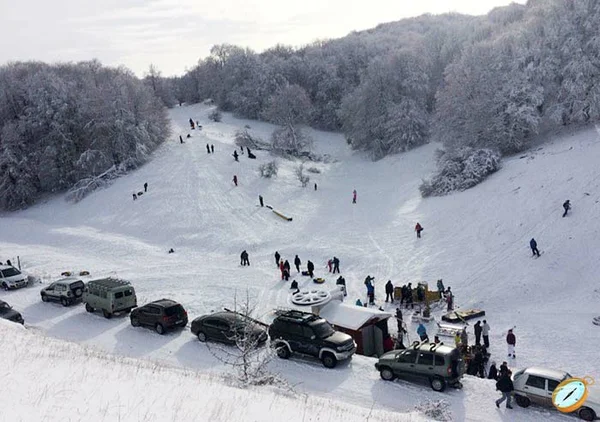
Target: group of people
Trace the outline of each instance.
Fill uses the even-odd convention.
[[[208,154],[213,153],[214,155],[214,146],[212,143],[210,146],[207,142],[206,146],[207,152]]]
[[[11,259],[7,259],[6,264],[7,266],[11,266],[11,267],[13,266],[10,260]],[[0,264],[1,265],[3,265],[1,261]]]
[[[327,265],[328,271],[331,273],[340,273],[339,264],[340,262],[338,258],[334,256],[333,258],[328,260]]]
[[[133,195],[133,199],[134,201],[138,199],[138,196],[142,194],[142,192],[141,192],[135,193],[134,191]],[[146,193],[148,188],[148,184],[146,181],[143,186],[144,187],[144,191],[143,192]]]
[[[275,256],[275,262],[281,273],[281,280],[285,280],[288,281],[290,277],[291,266],[288,260],[283,260],[279,252],[275,250],[274,258]],[[306,274],[312,278],[314,275],[314,265],[309,259],[307,262],[307,269]],[[302,270],[300,268],[302,264],[302,261],[296,253],[294,260],[294,265],[298,273]]]

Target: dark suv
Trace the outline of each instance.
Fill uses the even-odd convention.
[[[130,318],[131,325],[136,327],[141,325],[151,327],[159,334],[164,334],[167,330],[177,328],[182,328],[186,326],[188,322],[188,318],[187,313],[183,307],[178,303],[172,300],[166,299],[161,299],[131,310]]]
[[[286,359],[290,357],[292,352],[296,352],[318,357],[326,368],[332,368],[336,366],[338,361],[350,358],[356,352],[356,345],[351,337],[347,334],[334,330],[326,320],[313,314],[294,310],[276,311],[276,317],[269,329],[269,334],[272,346],[276,348],[277,354],[280,358]]]

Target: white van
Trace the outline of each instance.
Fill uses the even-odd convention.
[[[4,265],[0,265],[0,285],[4,290],[8,290],[13,289],[24,287],[27,285],[27,276],[21,273],[17,268],[10,266]]]

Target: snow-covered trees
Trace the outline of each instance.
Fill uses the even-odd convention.
[[[131,169],[143,163],[168,134],[168,121],[164,109],[151,90],[126,69],[105,68],[95,61],[76,64],[47,65],[40,63],[15,63],[0,67],[0,198],[0,209],[17,209],[33,203],[40,194],[68,189],[82,179],[99,175],[114,166],[124,169]]]

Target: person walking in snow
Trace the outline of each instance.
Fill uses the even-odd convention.
[[[536,254],[539,258],[540,254],[539,251],[537,247],[537,243],[535,239],[533,237],[530,241],[530,247],[532,251],[534,257]]]
[[[508,354],[508,357],[516,358],[515,351],[516,341],[516,337],[514,334],[512,329],[509,329],[506,338]]]
[[[334,256],[332,261],[333,263],[333,269],[332,273],[334,274],[337,273],[335,272],[340,273],[339,264],[339,260],[338,258]]]
[[[486,320],[483,320],[482,331],[482,335],[484,343],[485,348],[489,348],[489,334],[490,326],[488,325]]]
[[[499,372],[499,377],[505,374],[510,373],[510,371],[509,369],[506,361],[503,361],[503,362],[500,367]]]
[[[481,338],[482,330],[481,321],[477,321],[474,326],[475,342],[475,343],[478,347],[481,343]]]
[[[385,286],[385,290],[386,296],[385,302],[388,302],[388,297],[390,300],[392,304],[393,302],[393,293],[394,287],[390,279],[388,281]]]
[[[249,266],[250,264],[249,260],[249,256],[246,250],[242,251],[242,252],[240,256],[241,258],[241,265],[244,266]]]
[[[420,323],[417,329],[417,333],[422,341],[429,341],[427,333],[426,328],[422,323]]]
[[[278,251],[276,251],[274,255],[276,263],[276,267],[277,265],[279,268],[279,264],[281,256],[280,255]]]
[[[566,217],[567,214],[569,209],[571,208],[570,201],[571,200],[566,200],[563,204],[564,212],[562,216],[562,217]]]
[[[300,269],[301,261],[298,255],[296,253],[294,260],[294,264],[297,270],[297,272],[300,272]]]
[[[369,301],[370,304],[374,304],[374,287],[372,281],[373,283],[374,278],[369,275],[366,278],[364,283],[367,289],[367,294]]]
[[[209,154],[211,153],[209,144],[207,142],[206,147],[208,155]]]
[[[236,187],[237,185],[238,187],[238,182],[237,175],[234,175],[233,177],[233,181]]]
[[[284,277],[284,271],[285,269],[284,262],[285,261],[281,260],[279,265],[279,269],[281,274],[281,278],[283,281]]]
[[[494,402],[499,409],[501,402],[507,401],[506,408],[508,409],[512,409],[511,403],[512,397],[512,393],[514,389],[513,383],[510,377],[510,370],[501,375],[499,379],[496,384],[496,389],[502,393],[502,397]]]
[[[417,238],[421,238],[421,232],[423,231],[423,227],[421,226],[419,222],[418,221],[415,227],[415,230],[417,234]]]
[[[403,321],[403,318],[400,306],[399,305],[396,309],[395,316],[397,323],[397,329],[398,333],[402,333],[403,329],[402,325]]]
[[[214,153],[214,144],[211,144],[211,148],[210,146],[211,150],[211,153]]]
[[[193,130],[195,129],[195,125],[193,120],[190,117],[189,121],[191,129]]]
[[[309,259],[307,262],[307,269],[310,277],[312,278],[314,275],[314,265]]]
[[[144,184],[144,192],[147,192],[148,184],[146,181]]]
[[[134,201],[137,200],[137,196],[136,193],[133,193],[133,199]]]
[[[282,276],[284,280],[289,281],[290,275],[289,270],[286,268],[284,268],[283,274]]]
[[[405,302],[407,310],[410,304],[411,309],[414,309],[414,303],[413,296],[412,283],[409,282],[409,283],[406,288],[406,295]]]
[[[259,196],[259,202],[261,207],[264,207],[263,197],[260,194]]]
[[[317,183],[315,183],[314,186],[314,190],[317,191]]]
[[[284,265],[284,269],[285,269],[289,272],[291,270],[291,266],[288,260],[285,260]]]
[[[353,191],[353,199],[352,203],[355,204],[356,204],[357,200],[357,192],[355,188]]]
[[[327,267],[329,272],[331,273],[332,271],[333,260],[331,259],[330,258],[327,262],[326,267]]]
[[[238,155],[237,151],[234,151],[233,156],[236,162],[240,161],[238,159]]]
[[[181,135],[179,136],[180,142],[182,145],[184,142],[182,136]]]

